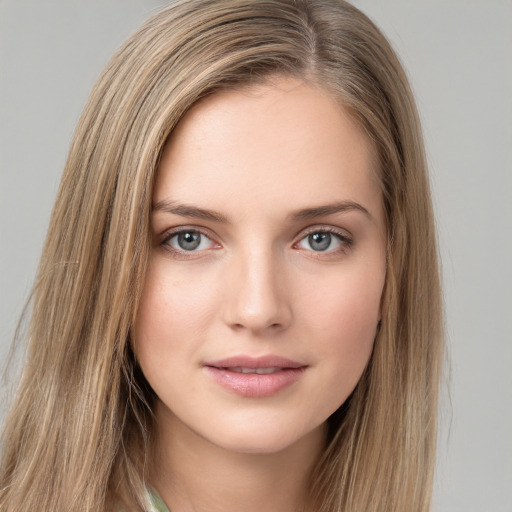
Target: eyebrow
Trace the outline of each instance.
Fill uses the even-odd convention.
[[[152,206],[152,211],[163,211],[163,212],[177,215],[222,223],[229,223],[228,218],[219,212],[191,205],[183,204],[170,200],[162,200]],[[353,201],[343,201],[330,204],[297,210],[289,215],[292,219],[297,221],[309,220],[324,216],[352,211],[359,211],[365,214],[369,219],[373,219],[372,215],[365,207],[358,203]]]
[[[222,223],[228,223],[228,219],[223,215],[212,210],[200,208],[195,206],[177,203],[177,202],[169,200],[162,200],[152,206],[152,211],[161,211],[182,216],[212,221]]]
[[[295,220],[309,220],[324,216],[352,211],[359,211],[363,213],[371,220],[373,218],[369,211],[365,207],[358,203],[353,201],[342,201],[335,203],[309,208],[299,210],[291,214],[291,217]]]

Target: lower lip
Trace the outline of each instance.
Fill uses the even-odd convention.
[[[306,367],[284,369],[271,374],[261,374],[251,373],[247,374],[231,371],[224,368],[205,366],[206,371],[211,375],[216,382],[226,389],[244,397],[259,398],[271,396],[281,391],[299,380],[306,368]]]

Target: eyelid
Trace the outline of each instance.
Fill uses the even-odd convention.
[[[331,225],[320,224],[316,225],[310,226],[300,231],[296,237],[295,236],[296,240],[300,240],[309,235],[313,233],[322,232],[330,233],[336,235],[345,240],[352,242],[353,238],[352,234],[346,229]]]
[[[334,255],[340,252],[345,252],[353,245],[353,237],[351,233],[345,229],[337,226],[319,224],[310,226],[301,230],[296,236],[292,245],[292,248],[306,251],[314,254],[315,257],[326,257]],[[201,226],[193,225],[182,225],[166,229],[158,238],[158,245],[171,254],[186,258],[198,257],[200,253],[205,253],[207,249],[196,251],[177,250],[166,243],[172,238],[180,233],[190,231],[197,232],[209,239],[214,245],[213,249],[217,249],[222,247],[218,236],[210,230]],[[329,233],[339,238],[341,243],[340,248],[323,252],[298,248],[297,246],[303,239],[314,233]]]
[[[162,242],[166,239],[175,235],[183,232],[192,231],[200,233],[209,238],[216,241],[219,237],[209,229],[204,227],[191,224],[186,224],[184,225],[179,225],[165,229],[158,237],[160,242]]]
[[[293,244],[293,248],[300,250],[304,250],[311,253],[316,257],[328,257],[347,250],[353,245],[353,235],[345,229],[336,226],[328,225],[314,225],[304,229],[297,235]],[[299,243],[303,241],[305,238],[314,233],[328,233],[338,237],[341,243],[340,247],[336,249],[324,252],[304,249],[297,247]]]
[[[177,235],[184,232],[196,232],[209,239],[213,245],[212,249],[217,249],[221,247],[218,237],[208,229],[199,226],[189,225],[180,225],[166,230],[158,238],[158,245],[171,254],[184,258],[191,258],[198,257],[200,253],[204,253],[208,249],[204,249],[199,251],[189,251],[177,249],[171,246],[168,242]]]

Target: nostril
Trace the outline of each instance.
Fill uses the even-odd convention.
[[[251,330],[264,331],[262,330],[271,331],[278,331],[282,329],[283,328],[283,324],[278,322],[275,322],[268,325],[259,327],[251,326],[244,325],[243,323],[233,323],[231,326],[233,330],[240,331],[245,330],[248,328]]]

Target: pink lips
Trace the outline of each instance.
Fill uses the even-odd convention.
[[[213,378],[219,384],[226,389],[242,396],[255,398],[272,396],[297,381],[302,375],[307,366],[299,362],[273,355],[255,358],[246,356],[237,356],[221,360],[204,363],[204,368]]]

